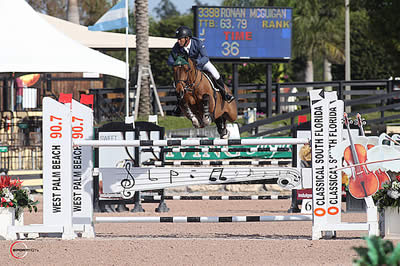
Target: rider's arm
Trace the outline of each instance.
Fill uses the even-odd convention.
[[[172,50],[171,53],[169,55],[167,62],[168,66],[173,66],[175,59],[174,61],[172,54]]]
[[[202,41],[199,41],[199,55],[200,55],[198,59],[197,64],[198,65],[202,67],[206,64],[209,60],[208,54],[204,44]]]

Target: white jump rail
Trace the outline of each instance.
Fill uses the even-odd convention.
[[[115,141],[93,140],[74,140],[73,143],[74,146],[111,147],[135,147],[158,146],[224,146],[247,145],[291,145],[306,144],[311,141],[307,138],[276,138],[272,139],[207,139],[185,140],[125,140]]]
[[[96,223],[225,223],[248,222],[265,222],[288,221],[312,221],[312,215],[281,215],[279,216],[219,216],[208,216],[191,217],[187,216],[165,217],[150,217],[152,216],[144,217],[96,217]]]

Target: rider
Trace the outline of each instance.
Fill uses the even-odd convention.
[[[215,67],[210,61],[208,57],[206,49],[204,44],[201,40],[197,38],[192,36],[192,32],[189,27],[184,26],[180,26],[176,31],[176,35],[177,41],[173,47],[171,52],[168,58],[168,65],[171,66],[174,64],[174,60],[173,53],[176,54],[182,53],[186,54],[191,58],[197,59],[197,67],[202,70],[206,70],[211,73],[216,80],[218,88],[221,94],[223,99],[228,102],[232,102],[235,98],[231,95],[226,92],[224,83],[218,71]]]

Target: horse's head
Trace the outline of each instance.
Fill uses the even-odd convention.
[[[190,74],[189,72],[191,68],[189,61],[191,60],[182,55],[179,55],[174,58],[175,60],[173,67],[174,77],[174,83],[176,91],[177,96],[180,100],[184,95],[186,88],[187,90],[190,84]]]

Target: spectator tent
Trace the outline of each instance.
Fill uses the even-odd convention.
[[[125,79],[125,63],[121,61],[89,48],[68,37],[49,24],[45,19],[36,12],[23,0],[0,0],[0,34],[2,38],[0,45],[0,72],[29,72],[33,73],[44,72],[95,72],[114,76]]]

